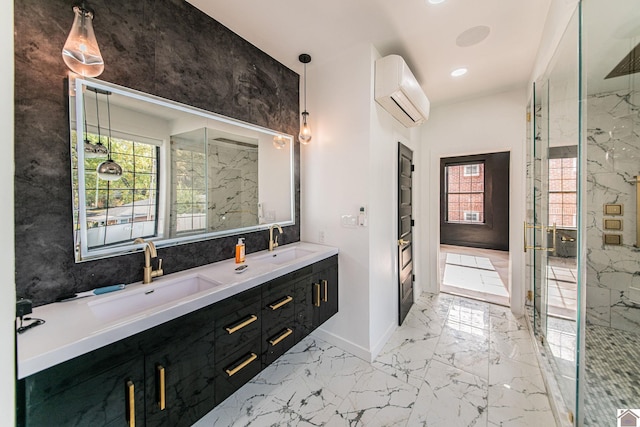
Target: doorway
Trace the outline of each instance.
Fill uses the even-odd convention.
[[[509,174],[510,152],[502,152],[456,157],[442,158],[440,168],[440,260],[440,291],[464,296],[506,306],[510,306],[509,283]]]

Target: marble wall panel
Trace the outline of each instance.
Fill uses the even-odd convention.
[[[65,80],[68,71],[61,57],[61,50],[73,21],[72,2],[65,0],[22,0],[15,2],[15,174],[16,280],[17,296],[32,299],[36,305],[52,302],[59,296],[117,283],[129,283],[141,280],[144,256],[140,253],[75,264],[73,247],[68,101]],[[105,70],[99,79],[156,95],[294,135],[299,123],[299,76],[222,25],[182,0],[92,0],[91,4],[96,12],[94,28],[105,62]],[[233,257],[237,235],[223,238],[158,250],[166,274]],[[299,147],[295,144],[295,201],[296,225],[285,228],[282,243],[299,241]],[[245,233],[247,253],[267,249],[268,231]]]
[[[588,97],[586,107],[587,117],[587,188],[585,205],[587,210],[586,232],[587,236],[587,322],[624,330],[637,331],[640,324],[640,307],[632,305],[627,297],[630,286],[639,287],[640,251],[636,246],[636,195],[635,176],[640,173],[640,91],[625,90],[620,92],[598,94]],[[623,230],[619,232],[604,231],[603,218],[617,218],[623,220]],[[605,215],[603,205],[608,203],[624,204],[624,214],[620,217]],[[623,246],[604,245],[602,236],[604,232],[622,235]]]

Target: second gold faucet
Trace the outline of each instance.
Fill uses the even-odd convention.
[[[153,242],[146,242],[141,238],[134,239],[134,243],[144,243],[145,245],[144,249],[145,255],[145,264],[143,268],[143,284],[147,284],[151,283],[154,277],[159,277],[163,275],[162,264],[162,259],[159,259],[158,264],[158,269],[154,271],[151,265],[151,259],[157,257],[157,253],[156,248]]]
[[[270,226],[269,231],[269,246],[268,251],[273,251],[278,245],[278,236],[276,236],[274,241],[273,234],[273,229],[276,227],[281,235],[283,232],[282,228],[277,224],[274,224]]]

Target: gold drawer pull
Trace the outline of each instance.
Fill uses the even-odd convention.
[[[129,379],[126,384],[128,395],[128,423],[129,427],[135,427],[135,390],[134,383]]]
[[[320,284],[318,283],[314,283],[314,306],[319,307],[320,307],[321,298],[320,295]]]
[[[161,365],[157,365],[156,368],[158,381],[157,379],[157,388],[158,404],[160,411],[165,410],[166,406],[165,385],[165,368]]]
[[[284,333],[283,333],[278,337],[272,340],[268,340],[272,347],[276,345],[293,333],[293,330],[289,328],[288,327]]]
[[[288,296],[281,301],[277,303],[269,305],[269,306],[272,310],[276,310],[289,303],[292,301],[293,301],[293,297],[289,296]]]
[[[229,334],[232,334],[243,328],[256,321],[259,318],[255,315],[251,315],[248,319],[234,326],[225,328]]]
[[[241,363],[234,368],[232,369],[226,369],[226,373],[227,373],[229,377],[233,376],[257,358],[257,356],[255,353],[251,353],[249,357]]]
[[[328,301],[328,282],[327,280],[323,280],[324,292],[324,294],[323,301],[326,302]]]

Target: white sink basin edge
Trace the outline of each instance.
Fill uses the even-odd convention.
[[[296,246],[297,247],[288,248],[284,247],[280,249],[275,250],[266,254],[256,257],[255,260],[279,265],[298,260],[307,256],[314,254],[316,252],[309,250],[300,248]]]
[[[87,303],[92,313],[99,319],[107,322],[119,319],[170,303],[175,303],[184,298],[190,297],[215,288],[221,286],[219,282],[196,275],[185,277],[180,277],[167,281],[138,286],[135,290],[119,292],[117,294],[94,300]]]

